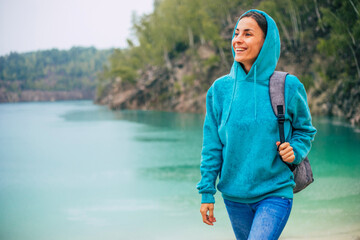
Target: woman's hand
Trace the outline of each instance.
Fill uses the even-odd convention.
[[[280,142],[279,141],[275,143],[278,147],[279,153],[282,158],[283,161],[288,163],[292,163],[294,161],[295,157],[293,149],[288,142],[285,142],[280,145],[280,148],[279,146]]]
[[[209,225],[213,225],[213,222],[216,222],[216,220],[213,213],[214,208],[214,204],[212,203],[204,203],[202,204],[201,205],[200,212],[202,216],[203,220],[203,222]],[[209,210],[209,215],[207,215],[207,213]]]

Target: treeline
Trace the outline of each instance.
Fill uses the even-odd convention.
[[[344,82],[344,92],[359,85],[360,75],[359,61],[360,55],[360,0],[199,0],[155,0],[153,13],[146,15],[133,17],[133,30],[136,37],[134,41],[128,40],[128,48],[114,51],[110,59],[110,66],[104,68],[99,78],[97,89],[99,97],[106,95],[111,86],[117,82],[135,84],[142,70],[150,66],[166,66],[170,71],[173,67],[173,59],[183,54],[193,54],[200,45],[208,45],[216,51],[216,55],[205,64],[214,64],[226,70],[233,61],[230,48],[231,33],[238,17],[248,9],[255,8],[265,11],[273,17],[279,27],[282,43],[282,56],[299,67],[297,71],[306,87],[310,88],[316,81],[320,81],[323,88],[333,87],[338,80]],[[196,67],[200,68],[207,67],[200,64]]]
[[[93,91],[96,86],[96,80],[98,72],[102,70],[103,66],[107,64],[108,57],[113,53],[113,49],[105,50],[98,50],[93,47],[74,47],[69,50],[60,50],[56,49],[32,52],[19,54],[15,52],[0,57],[0,89],[3,92],[20,92],[26,90],[61,91],[70,91],[74,90],[89,91]]]
[[[340,81],[344,82],[344,92],[355,86],[359,86],[360,80],[360,19],[360,0],[280,0],[272,1],[268,0],[260,2],[259,7],[263,9],[273,16],[279,27],[280,33],[282,37],[283,52],[289,53],[297,59],[297,64],[306,67],[304,79],[309,86],[314,83],[314,79],[321,81],[324,87],[332,87]]]
[[[154,12],[148,15],[138,16],[134,15],[132,20],[133,24],[133,31],[136,38],[134,41],[128,39],[128,48],[124,49],[116,49],[110,60],[110,67],[104,69],[99,79],[97,89],[99,98],[107,94],[110,87],[115,81],[124,83],[135,84],[142,70],[150,66],[165,66],[170,70],[173,68],[172,60],[185,52],[189,54],[195,54],[195,48],[200,44],[207,44],[216,49],[219,54],[203,64],[208,65],[223,63],[227,68],[229,65],[229,56],[230,52],[227,50],[230,44],[221,34],[222,29],[234,23],[233,16],[237,14],[240,6],[246,8],[250,7],[253,1],[245,0],[161,0],[154,0]],[[196,68],[202,68],[201,64]]]

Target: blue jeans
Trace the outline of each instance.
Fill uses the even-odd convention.
[[[292,206],[292,199],[280,197],[270,197],[255,203],[245,204],[235,202],[224,199],[225,204],[232,226],[234,232],[237,240],[277,240],[285,226],[290,214]]]

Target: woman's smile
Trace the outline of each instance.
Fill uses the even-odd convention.
[[[235,52],[237,53],[241,53],[245,52],[247,48],[243,47],[239,47],[235,46]]]

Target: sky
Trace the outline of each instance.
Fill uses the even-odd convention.
[[[127,47],[126,39],[131,37],[131,18],[133,12],[140,16],[149,13],[153,12],[153,0],[0,0],[0,56],[6,55],[15,51],[19,53],[56,48],[63,50],[69,49],[74,46],[81,46],[86,47],[93,46],[99,49],[104,49],[113,47],[120,48]]]

